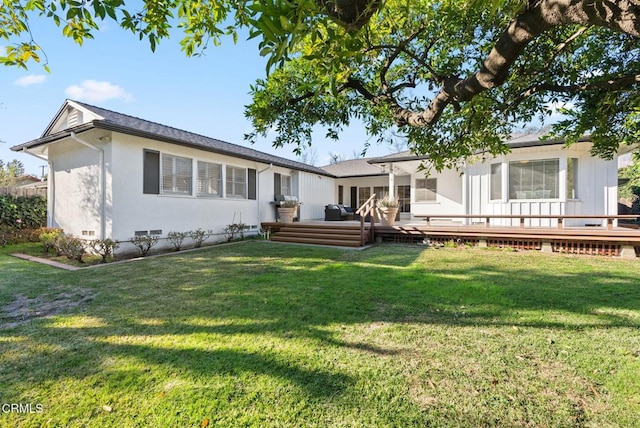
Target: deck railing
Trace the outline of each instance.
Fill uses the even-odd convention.
[[[364,225],[366,217],[369,216],[370,225],[369,232],[369,242],[373,242],[374,238],[374,226],[376,211],[376,194],[373,194],[356,212],[360,217],[360,229],[361,245],[363,246],[366,244],[365,229]]]
[[[613,230],[614,221],[619,220],[635,220],[640,218],[640,215],[462,215],[458,214],[448,215],[425,215],[413,215],[417,218],[425,218],[427,226],[431,226],[431,220],[438,219],[478,219],[483,220],[486,228],[491,227],[491,219],[519,219],[520,228],[525,228],[526,224],[525,220],[540,220],[557,220],[557,228],[560,230],[565,229],[564,220],[570,219],[593,220],[597,220],[606,221],[607,230]]]

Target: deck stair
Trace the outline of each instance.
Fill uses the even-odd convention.
[[[295,223],[285,224],[276,222],[262,224],[263,229],[269,228],[271,231],[270,240],[276,242],[300,243],[322,245],[340,246],[349,247],[360,247],[362,243],[360,224],[356,223],[336,222],[335,224],[331,223]],[[365,235],[368,236],[369,226],[365,226]]]

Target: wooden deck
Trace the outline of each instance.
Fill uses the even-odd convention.
[[[263,229],[269,228],[271,232],[271,240],[281,242],[293,242],[326,245],[358,247],[376,241],[387,241],[407,243],[416,242],[428,242],[434,244],[454,242],[490,247],[510,247],[516,249],[538,250],[546,252],[616,256],[627,258],[634,258],[640,255],[640,229],[627,227],[614,227],[614,220],[628,220],[636,216],[587,216],[593,219],[602,221],[603,226],[565,227],[563,219],[588,217],[568,216],[499,216],[503,218],[521,219],[518,226],[491,226],[491,219],[481,224],[466,225],[452,220],[461,220],[472,216],[429,216],[428,221],[413,220],[400,222],[394,226],[382,226],[376,222],[372,231],[366,222],[363,238],[360,221],[310,221],[285,225],[277,222],[262,224]],[[528,227],[522,217],[529,219],[556,219],[559,223],[551,227]]]

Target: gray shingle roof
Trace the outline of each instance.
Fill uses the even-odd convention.
[[[47,136],[13,147],[13,151],[34,147],[64,138],[72,132],[84,131],[93,127],[147,138],[190,147],[264,163],[327,176],[331,176],[331,173],[319,168],[235,144],[230,143],[135,117],[79,102],[73,101],[75,103],[103,118],[92,122],[91,126],[84,125]]]
[[[320,167],[329,173],[337,177],[356,177],[361,176],[384,175],[388,174],[383,173],[380,167],[368,163],[371,158],[360,158],[357,159],[348,160],[333,164]]]
[[[531,134],[518,135],[506,142],[507,145],[512,149],[530,147],[542,146],[561,145],[565,143],[564,140],[542,140],[541,138],[547,134],[548,130],[544,130],[537,133]],[[373,164],[380,164],[392,161],[428,160],[428,156],[418,156],[408,151],[404,151],[402,152],[380,157],[369,159],[369,162]],[[586,137],[578,140],[582,142],[591,141]]]

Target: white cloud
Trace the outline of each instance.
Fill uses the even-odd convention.
[[[47,77],[46,75],[30,75],[22,77],[14,81],[14,84],[20,86],[29,86],[43,83],[46,81]]]
[[[94,80],[85,80],[79,85],[73,85],[65,89],[65,94],[70,98],[80,101],[86,101],[95,103],[99,103],[113,99],[121,99],[125,101],[132,101],[133,99],[132,95],[128,93],[121,87],[105,81],[102,82]]]

